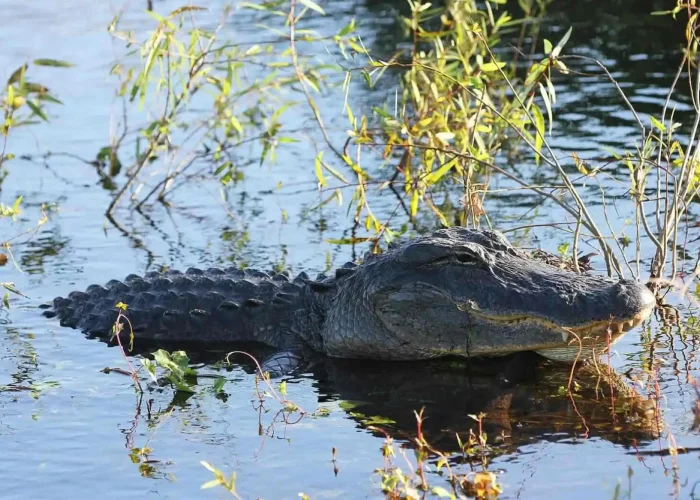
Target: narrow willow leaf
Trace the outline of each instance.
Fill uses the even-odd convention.
[[[547,112],[549,123],[549,132],[551,136],[553,123],[552,110],[552,106],[549,95],[548,95],[547,91],[544,86],[540,83],[538,83],[539,89],[540,89],[540,93],[543,99]]]
[[[28,66],[27,64],[24,64],[14,71],[11,75],[7,81],[8,85],[14,83],[21,81],[24,77],[24,73],[25,73]]]
[[[215,487],[216,487],[222,484],[218,479],[214,479],[207,482],[203,484],[200,488],[203,489],[209,489]]]
[[[66,61],[57,60],[53,59],[48,59],[43,58],[39,59],[35,59],[32,63],[38,66],[63,67],[71,67],[75,66],[74,64]]]
[[[410,212],[411,217],[415,217],[417,214],[420,197],[418,190],[414,190],[412,194]]]
[[[535,144],[535,148],[537,153],[536,158],[536,163],[539,164],[541,151],[543,143],[543,139],[545,132],[545,120],[543,114],[538,106],[533,104],[531,108],[531,113],[535,121],[535,126],[538,133],[534,135]]]
[[[315,171],[318,182],[321,187],[327,187],[328,185],[323,174],[322,158],[323,152],[319,152],[315,160]]]
[[[425,179],[426,183],[430,185],[437,183],[440,179],[450,171],[456,164],[456,159],[454,159],[447,163],[436,170],[430,173]]]
[[[332,167],[324,163],[322,163],[323,167],[336,178],[345,184],[349,183],[345,177],[342,174]]]
[[[321,15],[325,15],[325,11],[317,4],[311,0],[299,0],[301,4],[321,14]]]
[[[23,198],[23,196],[18,196],[15,200],[13,204],[12,209],[15,214],[19,214],[20,212],[20,206],[22,202]]]
[[[178,8],[172,12],[169,16],[171,18],[183,13],[187,12],[196,11],[207,11],[208,9],[204,7],[194,6],[185,6]]]
[[[343,36],[347,35],[355,31],[356,30],[355,19],[353,18],[347,25],[338,32],[338,36],[342,37]]]
[[[40,117],[43,121],[48,122],[48,119],[42,110],[41,110],[39,106],[38,106],[30,100],[27,100],[26,103],[32,110],[34,114]]]
[[[569,74],[569,70],[567,66],[560,60],[555,60],[555,65],[559,70],[562,74],[567,75]]]
[[[547,87],[551,101],[552,105],[556,104],[556,92],[552,81],[550,78],[546,78]]]
[[[486,72],[492,72],[497,71],[502,68],[506,66],[506,62],[488,62],[490,63],[485,63],[480,66],[481,71]]]
[[[651,124],[662,132],[666,132],[666,128],[664,124],[654,117],[650,116]]]
[[[568,41],[572,32],[572,27],[570,27],[562,38],[557,44],[552,51],[551,54],[552,57],[556,58],[560,55],[561,51],[565,45]]]

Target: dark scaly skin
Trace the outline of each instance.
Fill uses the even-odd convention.
[[[451,227],[398,245],[381,255],[367,255],[362,265],[347,264],[332,276],[319,275],[315,281],[303,273],[293,280],[282,274],[223,269],[153,272],[142,278],[133,274],[122,282],[111,280],[106,286],[92,285],[84,292],[73,292],[66,298],[56,298],[49,316],[57,316],[62,324],[99,337],[108,337],[117,315],[115,304],[124,301],[136,338],[152,341],[194,341],[207,343],[245,341],[260,342],[281,351],[272,361],[276,371],[287,371],[307,350],[339,358],[361,358],[395,360],[413,360],[447,356],[499,356],[521,351],[535,351],[548,358],[570,362],[595,355],[588,343],[600,352],[609,346],[608,330],[616,337],[648,317],[656,301],[650,291],[638,282],[614,280],[555,267],[511,246],[501,233]]]

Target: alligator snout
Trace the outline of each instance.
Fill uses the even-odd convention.
[[[640,322],[648,317],[656,304],[656,299],[653,293],[643,284],[633,280],[622,279],[615,285],[615,298],[610,316],[622,319],[634,319]]]

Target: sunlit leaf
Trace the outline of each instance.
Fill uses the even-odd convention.
[[[454,495],[452,494],[444,488],[443,487],[435,486],[436,487],[432,487],[431,492],[435,495],[442,498],[454,498]]]
[[[318,182],[321,187],[327,187],[327,183],[323,174],[322,157],[323,153],[321,150],[316,157],[315,162],[315,171]]]
[[[480,66],[481,71],[486,72],[492,72],[497,71],[502,68],[506,66],[506,62],[487,62],[489,63],[485,63]]]
[[[317,4],[311,0],[299,0],[299,2],[310,9],[315,11],[321,14],[321,15],[325,15],[325,11]]]
[[[545,39],[544,40],[544,53],[547,55],[551,53],[552,49],[552,44],[549,40]]]
[[[650,119],[653,126],[658,129],[662,132],[666,132],[666,126],[660,121],[653,116],[650,116]]]
[[[543,139],[545,132],[545,120],[543,114],[538,106],[533,104],[530,111],[535,121],[535,125],[537,132],[534,136],[536,153],[538,153],[536,156],[536,163],[540,164],[539,163],[540,159],[540,155],[543,143]]]
[[[157,382],[156,365],[153,361],[147,358],[140,358],[140,361],[154,382]]]
[[[552,105],[547,91],[541,83],[537,83],[540,90],[540,93],[543,99],[547,113],[548,117],[549,125],[549,132],[551,136],[553,122],[552,109]]]
[[[418,191],[414,190],[412,193],[410,209],[410,213],[411,217],[415,217],[417,215],[418,209],[418,204],[420,199],[420,195]]]
[[[207,489],[219,486],[222,482],[217,479],[212,480],[208,481],[201,485],[200,489]]]
[[[551,56],[555,58],[556,58],[560,55],[561,51],[565,45],[568,41],[572,32],[572,27],[570,27],[562,38],[557,44],[551,52]]]
[[[457,161],[454,159],[429,174],[425,179],[426,183],[431,185],[436,183],[456,165]]]

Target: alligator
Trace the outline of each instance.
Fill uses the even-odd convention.
[[[119,309],[114,306],[120,301],[128,306],[124,313],[135,338],[151,342],[256,342],[275,349],[262,367],[275,375],[291,372],[309,353],[341,358],[388,360],[417,360],[448,356],[471,357],[500,356],[530,350],[549,360],[574,364],[604,352],[624,334],[648,318],[657,301],[647,286],[632,280],[614,280],[603,276],[563,269],[512,245],[501,232],[454,227],[392,245],[385,253],[367,254],[361,264],[347,263],[328,276],[322,273],[312,280],[305,272],[292,279],[285,273],[220,268],[155,271],[88,287],[85,292],[75,291],[44,306],[48,317],[58,316],[61,325],[79,329],[90,336],[110,340]]]

